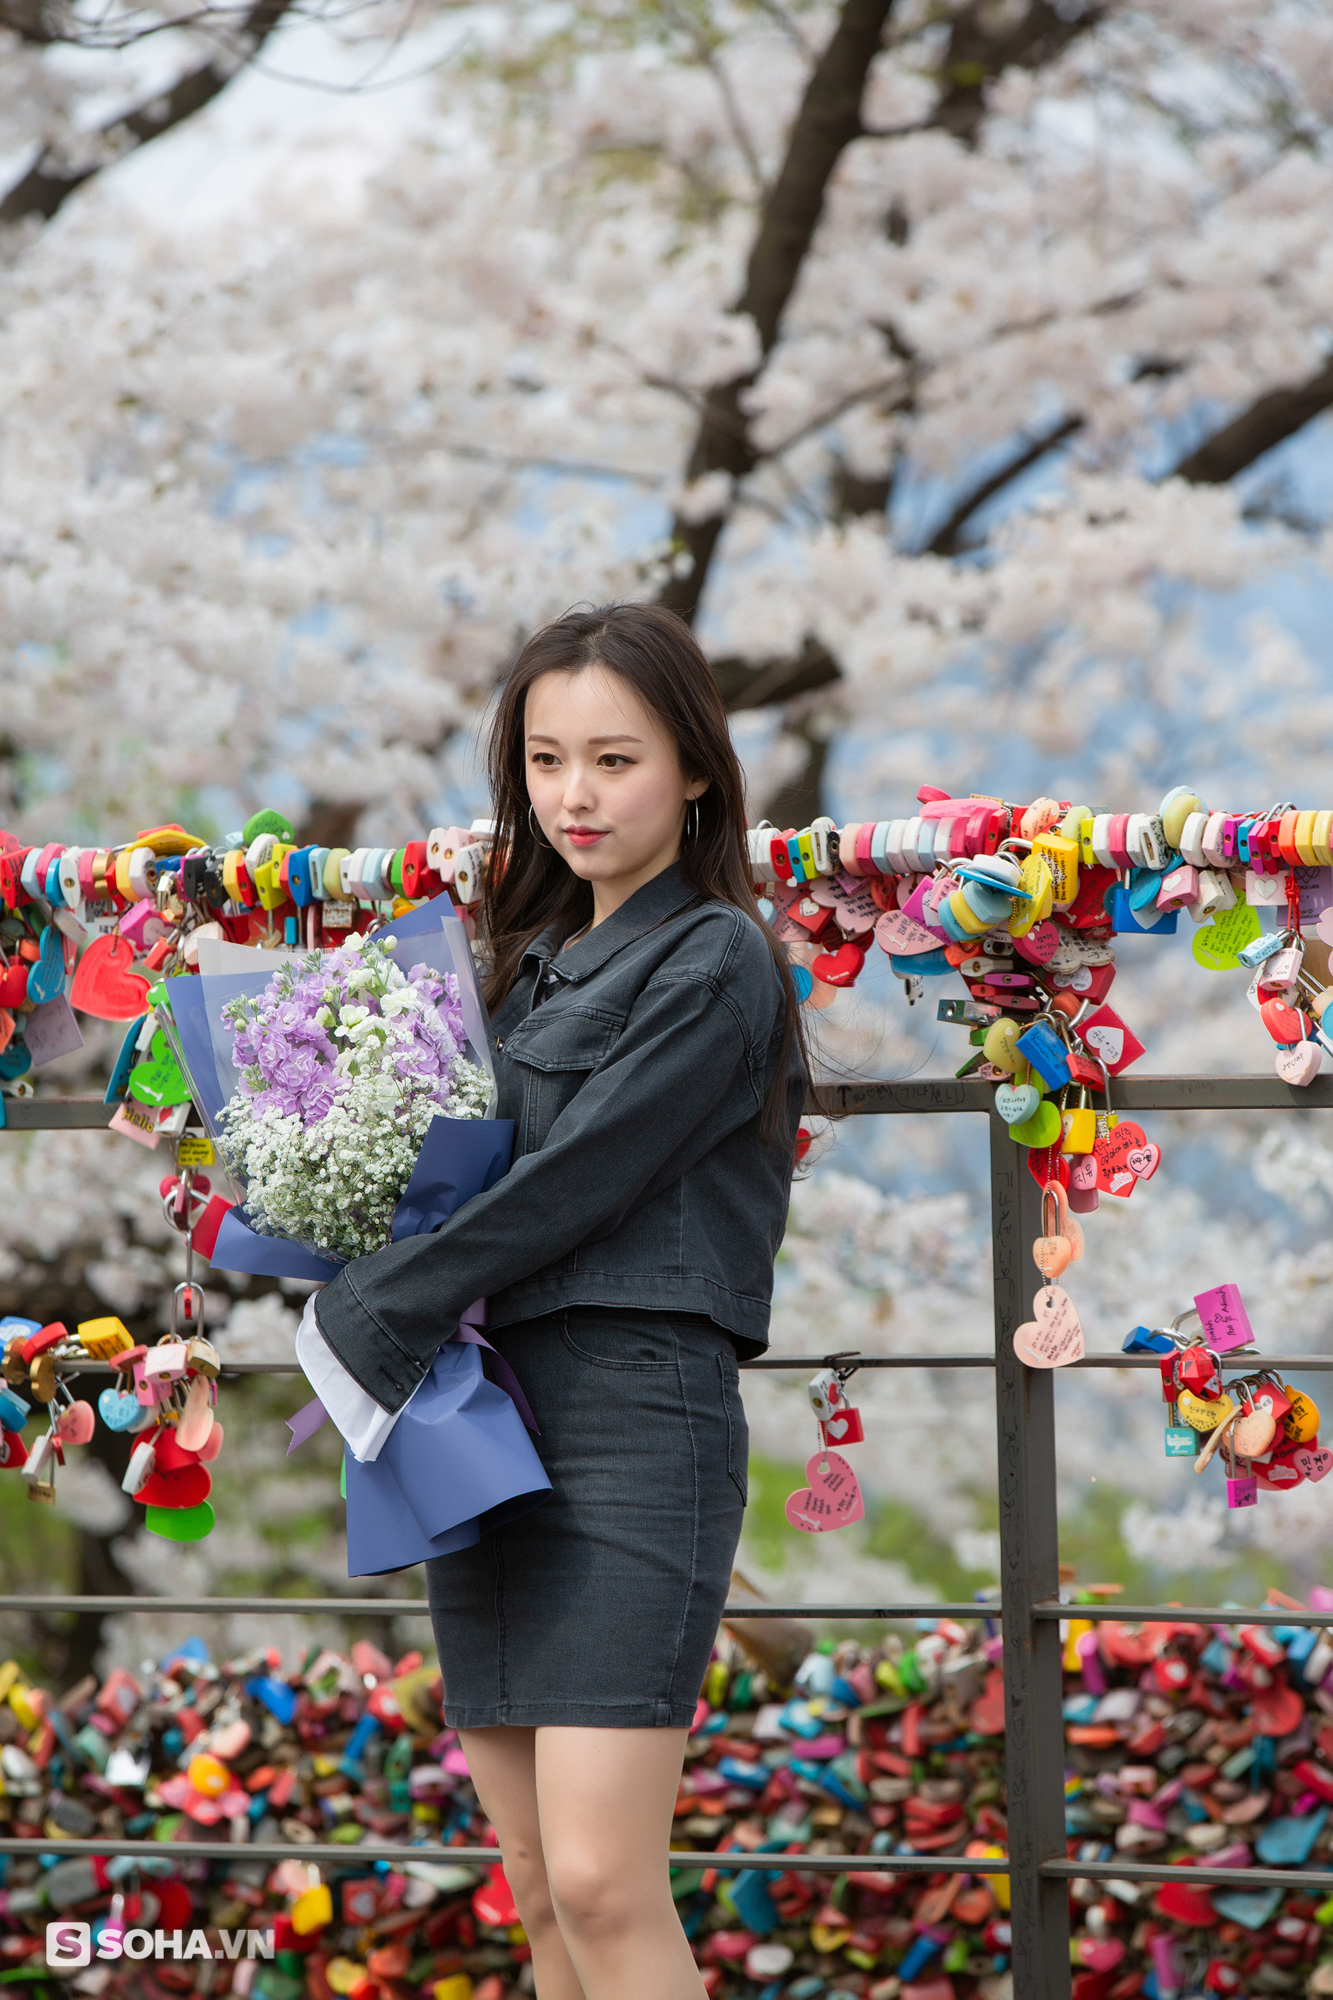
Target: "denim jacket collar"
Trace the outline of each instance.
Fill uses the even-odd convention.
[[[618,951],[698,899],[697,893],[686,883],[680,863],[675,862],[645,884],[604,921],[564,952],[559,950],[559,930],[552,926],[529,946],[527,956],[554,963],[554,970],[563,982],[578,983],[600,969]]]

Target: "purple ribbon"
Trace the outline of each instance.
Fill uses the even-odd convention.
[[[464,1310],[451,1341],[485,1347],[494,1357],[493,1367],[498,1383],[511,1398],[525,1426],[536,1435],[540,1433],[524,1393],[510,1365],[479,1330],[486,1320],[486,1299],[478,1299]],[[328,1414],[319,1398],[314,1398],[285,1423],[293,1435],[286,1454],[290,1455],[310,1438],[328,1419]]]

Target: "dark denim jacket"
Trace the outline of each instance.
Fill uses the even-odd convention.
[[[744,1356],[766,1347],[774,1261],[785,1225],[793,1160],[788,1138],[760,1139],[761,1109],[782,1048],[781,984],[757,922],[726,904],[698,900],[673,864],[554,962],[555,990],[539,1002],[559,939],[547,933],[525,955],[517,982],[492,1019],[501,1116],[515,1119],[514,1165],[497,1186],[474,1198],[434,1233],[403,1240],[351,1264],[318,1296],[317,1317],[323,1337],[360,1384],[390,1412],[408,1399],[467,1304],[485,1295],[495,1328],[575,1305],[623,1306],[705,1314],[731,1333]],[[792,1136],[805,1088],[797,1054],[792,1055],[788,1101]]]

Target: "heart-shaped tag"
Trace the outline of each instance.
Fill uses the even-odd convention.
[[[1070,1185],[1072,1189],[1085,1193],[1096,1190],[1098,1182],[1096,1158],[1093,1154],[1079,1155],[1072,1161]]]
[[[195,1465],[198,1455],[193,1449],[187,1448],[179,1435],[179,1427],[164,1425],[155,1433],[154,1444],[155,1464],[158,1470],[167,1473],[175,1473]]]
[[[1100,1025],[1090,1029],[1083,1037],[1088,1046],[1112,1068],[1118,1063],[1124,1052],[1124,1030],[1106,1025]]]
[[[1262,932],[1257,910],[1246,903],[1237,902],[1230,910],[1217,913],[1211,922],[1196,931],[1192,946],[1192,954],[1196,962],[1205,969],[1218,971],[1238,969],[1243,962],[1239,956],[1240,951]]]
[[[806,1470],[809,1486],[791,1494],[785,1504],[785,1514],[789,1524],[803,1532],[822,1533],[849,1525],[864,1517],[864,1502],[856,1476],[848,1462],[839,1454],[829,1449],[815,1453],[807,1462]]]
[[[991,1023],[985,1034],[983,1052],[986,1060],[1012,1076],[1027,1072],[1026,1060],[1016,1046],[1019,1034],[1023,1032],[1022,1024],[1010,1017],[1003,1016]]]
[[[29,968],[26,998],[36,1005],[42,1005],[63,994],[65,975],[64,940],[55,925],[47,925],[42,932],[39,960]]]
[[[201,1462],[212,1463],[219,1456],[224,1440],[224,1427],[215,1419],[205,1442],[198,1450],[197,1456]]]
[[[1040,1094],[1032,1083],[1018,1084],[1010,1081],[998,1086],[995,1096],[995,1105],[997,1112],[1007,1125],[1012,1126],[1026,1122],[1034,1117],[1041,1102]]]
[[[128,1431],[134,1428],[143,1416],[143,1409],[135,1396],[112,1387],[101,1390],[98,1399],[98,1411],[108,1428],[116,1432]]]
[[[853,1428],[850,1418],[846,1414],[825,1421],[823,1428],[828,1435],[836,1443],[841,1442]]]
[[[95,1428],[95,1418],[91,1404],[77,1399],[62,1410],[54,1425],[55,1432],[62,1442],[77,1445],[85,1445],[91,1441]]]
[[[1177,1403],[1177,1408],[1181,1421],[1200,1433],[1213,1431],[1236,1412],[1236,1406],[1230,1395],[1225,1393],[1216,1398],[1197,1397],[1189,1389],[1183,1389]]]
[[[128,1093],[141,1102],[156,1107],[185,1103],[190,1099],[190,1088],[169,1045],[164,1031],[159,1029],[154,1033],[148,1057],[134,1067],[128,1078]]]
[[[1152,1177],[1160,1163],[1160,1150],[1155,1143],[1147,1142],[1141,1147],[1135,1148],[1126,1155],[1124,1163],[1136,1180],[1146,1180]]]
[[[128,1020],[145,1012],[150,982],[147,977],[133,971],[134,951],[127,939],[115,932],[94,938],[84,952],[75,972],[69,997],[72,1008],[100,1019]]]
[[[833,952],[823,952],[815,958],[810,968],[813,977],[837,988],[851,987],[864,965],[864,952],[855,944],[846,942]]]
[[[1123,1120],[1097,1135],[1092,1153],[1098,1165],[1098,1188],[1126,1198],[1130,1195],[1138,1177],[1134,1162],[1142,1163],[1144,1178],[1151,1177],[1160,1162],[1160,1149],[1148,1141],[1141,1126],[1131,1120]]]
[[[1082,1938],[1078,1947],[1080,1964],[1095,1973],[1104,1974],[1113,1971],[1124,1958],[1127,1948],[1125,1941],[1118,1938],[1095,1939]]]
[[[1291,1454],[1293,1461],[1305,1477],[1312,1482],[1320,1481],[1333,1467],[1333,1451],[1315,1444],[1299,1446]]]
[[[1061,1133],[1061,1120],[1059,1108],[1050,1098],[1040,1100],[1035,1111],[1025,1120],[1010,1125],[1011,1135],[1018,1144],[1035,1148],[1044,1148],[1053,1145]]]
[[[883,913],[876,922],[874,936],[880,948],[891,955],[915,955],[937,949],[941,938],[901,910],[891,910]]]
[[[1323,1053],[1319,1044],[1306,1040],[1291,1046],[1279,1046],[1275,1052],[1275,1070],[1280,1079],[1292,1086],[1307,1086],[1320,1071]]]
[[[205,1500],[194,1505],[185,1507],[149,1504],[144,1525],[147,1531],[161,1538],[179,1542],[188,1542],[203,1539],[211,1532],[215,1522],[214,1511],[209,1503]]]
[[[1082,1358],[1085,1352],[1083,1330],[1073,1301],[1061,1287],[1053,1285],[1041,1288],[1033,1302],[1034,1320],[1016,1327],[1013,1338],[1015,1356],[1030,1368],[1049,1368],[1063,1366]]]
[[[1043,1277],[1049,1284],[1062,1274],[1074,1257],[1074,1246],[1064,1235],[1039,1237],[1033,1245],[1033,1259]]]
[[[211,1475],[203,1464],[191,1463],[172,1473],[156,1469],[134,1497],[142,1503],[157,1509],[192,1509],[206,1501],[211,1491]]]
[[[200,1375],[191,1383],[186,1402],[177,1427],[178,1443],[184,1451],[199,1454],[207,1443],[214,1424],[214,1417],[208,1380]]]
[[[1060,946],[1060,934],[1053,923],[1044,919],[1024,935],[1015,935],[1013,940],[1016,953],[1028,961],[1039,965],[1046,964]]]

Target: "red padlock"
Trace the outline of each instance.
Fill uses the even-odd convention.
[[[1310,1024],[1305,1016],[1277,997],[1262,1001],[1259,1010],[1261,1018],[1275,1042],[1285,1045],[1295,1044],[1304,1040]]]
[[[1201,1347],[1192,1347],[1176,1354],[1176,1376],[1179,1387],[1201,1397],[1215,1399],[1222,1394],[1221,1376],[1216,1360],[1209,1351]]]

